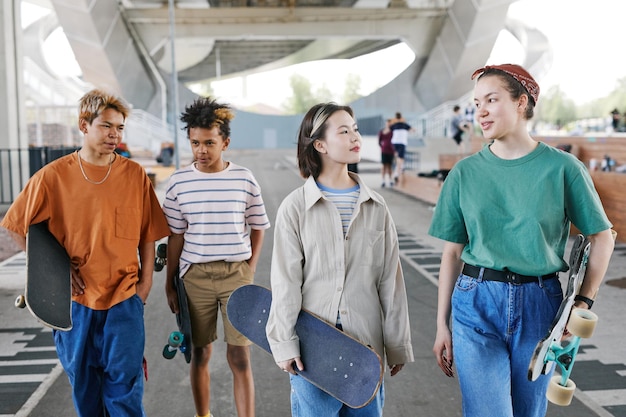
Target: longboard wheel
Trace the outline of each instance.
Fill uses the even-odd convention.
[[[594,313],[588,310],[582,309],[573,309],[567,325],[568,330],[572,335],[584,338],[589,338],[593,334],[599,317]]]
[[[24,295],[20,295],[16,298],[15,303],[15,307],[19,308],[23,308],[22,309],[26,307],[26,300]]]
[[[182,344],[184,337],[182,333],[176,331],[171,333],[168,339],[168,344],[170,347],[177,348]]]
[[[568,406],[571,402],[576,388],[576,384],[570,379],[567,380],[565,386],[561,385],[561,375],[556,375],[551,378],[549,383],[548,388],[546,395],[548,400],[554,404],[561,406]]]
[[[177,350],[176,348],[172,348],[169,344],[164,346],[162,354],[165,359],[172,359],[176,354]]]

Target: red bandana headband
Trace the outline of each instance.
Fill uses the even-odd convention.
[[[477,70],[472,74],[471,79],[473,80],[478,76],[490,69],[500,70],[512,76],[516,80],[521,83],[537,104],[540,89],[538,84],[534,79],[525,69],[518,65],[514,64],[502,64],[500,65],[486,66]]]

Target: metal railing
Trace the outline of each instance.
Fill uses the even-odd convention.
[[[0,149],[0,205],[10,205],[24,187],[31,176],[44,166],[54,160],[75,151],[77,147],[33,147],[26,149]]]
[[[405,153],[404,166],[404,170],[419,172],[420,168],[421,156],[420,152],[416,151],[406,151]]]
[[[69,106],[39,105],[26,106],[26,117],[28,132],[28,141],[31,146],[58,147],[72,147],[79,146],[83,139],[78,129],[77,112],[76,105]],[[173,141],[174,136],[173,127],[147,112],[139,109],[133,109],[127,120],[123,140],[131,148],[150,150],[155,156],[160,149],[161,143]]]

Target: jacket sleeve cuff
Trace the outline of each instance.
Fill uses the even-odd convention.
[[[299,339],[296,339],[285,342],[274,343],[270,344],[271,351],[273,356],[276,363],[284,361],[295,358],[300,356]]]
[[[412,346],[410,344],[401,346],[393,347],[387,347],[386,350],[387,361],[388,365],[407,364],[405,363],[413,362],[414,358]]]

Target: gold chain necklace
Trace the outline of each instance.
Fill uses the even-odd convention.
[[[76,152],[80,169],[83,176],[86,181],[95,185],[99,185],[105,182],[108,178],[111,172],[112,168],[112,164],[115,158],[113,155],[113,159],[109,162],[109,167],[107,172],[105,176],[102,180],[97,182],[92,180],[87,176],[85,172],[81,161],[81,157],[78,151]]]

